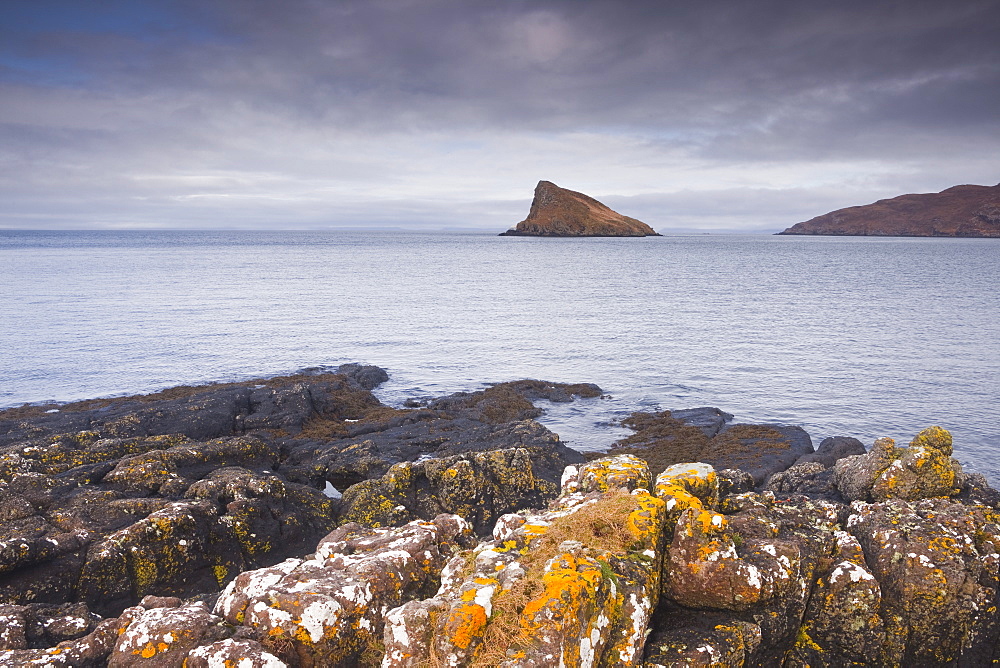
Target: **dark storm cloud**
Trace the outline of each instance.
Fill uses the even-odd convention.
[[[0,189],[11,204],[2,226],[32,219],[115,220],[121,225],[283,220],[314,226],[337,216],[378,222],[395,217],[490,225],[513,210],[506,203],[544,177],[597,195],[640,196],[684,212],[681,221],[738,220],[751,202],[760,219],[780,208],[793,218],[817,215],[836,189],[863,196],[942,188],[967,180],[995,183],[1000,133],[1000,2],[467,2],[452,0],[333,2],[242,0],[83,3],[51,0],[7,0],[0,9]],[[728,213],[698,215],[686,192],[731,202]],[[787,205],[758,193],[787,192]],[[485,204],[479,221],[471,220],[477,201]]]
[[[372,2],[343,4],[237,3],[213,14],[235,42],[223,71],[245,70],[231,82],[232,90],[320,115],[328,111],[359,114],[354,120],[398,122],[418,111],[435,111],[440,115],[415,117],[417,123],[515,123],[552,131],[585,125],[630,124],[699,128],[767,122],[776,115],[814,110],[820,119],[837,111],[869,116],[886,107],[901,121],[919,125],[952,120],[959,111],[965,121],[995,123],[995,108],[976,103],[999,101],[1000,49],[995,35],[1000,15],[997,3],[825,3],[820,2],[741,3],[562,3]]]

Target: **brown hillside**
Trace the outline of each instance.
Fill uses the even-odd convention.
[[[959,185],[937,193],[904,195],[890,199],[881,200],[869,205],[844,208],[797,224],[780,233],[786,235],[919,236],[974,237],[1000,237],[1000,183],[996,186]]]

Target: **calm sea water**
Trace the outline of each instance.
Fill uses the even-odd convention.
[[[716,405],[744,420],[801,424],[814,439],[849,434],[867,443],[884,434],[906,443],[918,430],[936,423],[953,431],[959,460],[1000,484],[1000,261],[1000,241],[974,239],[829,238],[707,235],[635,239],[534,239],[475,234],[308,232],[0,232],[0,406],[153,391],[174,385],[250,378],[351,361],[378,364],[392,374],[379,396],[387,403],[481,387],[484,382],[525,378],[598,383],[611,397],[550,406],[543,421],[578,449],[601,449],[625,432],[610,423],[634,410]]]

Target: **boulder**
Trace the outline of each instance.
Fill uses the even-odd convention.
[[[384,667],[415,666],[447,657],[448,665],[546,666],[551,665],[639,665],[650,616],[658,598],[664,503],[648,492],[649,472],[640,460],[619,456],[567,469],[562,493],[548,512],[505,516],[498,521],[491,541],[482,543],[473,551],[455,556],[443,573],[441,587],[434,598],[405,605],[387,614]]]
[[[675,410],[670,412],[671,417],[682,422],[687,425],[695,427],[702,431],[706,437],[710,438],[718,434],[725,425],[733,419],[733,415],[714,407],[699,407],[690,409]]]
[[[825,499],[838,502],[845,501],[835,484],[834,469],[825,467],[820,461],[808,461],[804,463],[798,462],[787,470],[775,473],[769,477],[762,489],[784,494],[803,494],[815,499]]]
[[[54,647],[31,649],[0,650],[0,666],[44,666],[48,668],[102,668],[107,665],[107,659],[128,622],[127,615],[118,618],[103,620],[87,635],[76,639],[63,641]]]
[[[231,624],[243,626],[250,630],[267,650],[290,665],[353,666],[381,643],[385,612],[410,599],[430,594],[437,586],[441,569],[455,551],[468,542],[470,526],[457,516],[441,515],[432,522],[416,521],[399,528],[375,529],[349,524],[339,528],[320,542],[313,557],[308,559],[290,559],[273,567],[244,572],[228,585],[216,604],[215,612]]]
[[[852,437],[836,436],[823,439],[814,453],[806,454],[795,461],[796,465],[814,462],[821,464],[825,468],[833,467],[836,462],[844,457],[865,454],[866,450],[860,440]]]
[[[190,651],[183,664],[184,668],[227,668],[231,666],[235,668],[287,668],[287,664],[274,655],[264,649],[260,643],[250,640],[236,640],[229,638],[206,645],[202,645]]]
[[[383,383],[389,380],[389,374],[383,369],[373,365],[364,365],[357,363],[347,363],[337,366],[336,373],[354,381],[359,386],[365,390],[369,391],[373,390]]]
[[[907,448],[898,448],[892,438],[877,439],[869,453],[840,459],[835,466],[835,480],[837,488],[848,500],[883,500],[893,498],[913,500],[936,496],[953,496],[959,494],[964,483],[961,466],[952,456],[952,439],[950,433],[939,427],[931,427],[919,433]]]
[[[204,603],[197,602],[174,607],[158,607],[138,612],[118,637],[108,659],[107,668],[145,667],[156,668],[182,668],[190,650],[229,636],[233,630],[223,625],[220,618],[212,614]]]
[[[614,443],[609,451],[613,454],[632,454],[645,459],[654,475],[671,465],[688,462],[701,462],[709,464],[718,469],[740,469],[750,474],[756,485],[761,485],[770,475],[787,469],[799,459],[814,452],[809,435],[801,427],[781,425],[724,424],[729,415],[715,409],[701,408],[687,411],[664,411],[654,414],[639,412],[633,414],[621,423],[635,431],[633,435]]]
[[[702,494],[694,504],[686,494],[677,494],[676,485],[660,487],[673,498],[681,510],[665,560],[661,606],[653,623],[653,631],[646,649],[647,665],[781,665],[784,649],[794,644],[810,594],[815,572],[831,548],[841,505],[799,497],[789,501],[778,500],[771,492],[748,492],[720,497],[715,507],[703,501],[712,497]]]
[[[833,555],[818,571],[812,595],[791,654],[792,665],[828,665],[835,660],[843,664],[888,666],[899,665],[905,646],[905,625],[899,616],[885,610],[882,586],[869,568],[860,544],[855,536],[841,530],[835,532],[836,540]]]
[[[553,451],[536,448],[514,448],[481,452],[472,452],[445,458],[395,464],[383,477],[353,485],[344,492],[341,508],[341,521],[357,522],[370,526],[398,526],[415,519],[430,519],[441,513],[452,513],[464,517],[480,535],[488,533],[501,515],[523,509],[542,507],[557,496],[558,485],[535,472],[551,471],[564,463]]]
[[[857,540],[865,559],[860,568],[849,567],[843,574],[867,582],[866,573],[874,578],[881,593],[881,605],[876,609],[884,624],[886,665],[987,665],[993,658],[1000,629],[995,609],[1000,591],[1000,516],[993,509],[956,503],[942,497],[917,501],[894,499],[872,504],[855,501],[844,525]],[[834,632],[832,640],[814,635],[813,640],[821,647],[842,643],[845,639]],[[877,625],[865,640],[870,647],[878,644]],[[865,614],[863,607],[849,623],[856,627]],[[902,636],[906,643],[893,642],[891,636]],[[874,594],[867,599],[874,605]]]
[[[38,648],[45,648],[57,645],[61,642],[79,638],[91,633],[102,619],[91,611],[84,603],[74,603],[54,605],[41,603],[22,605],[0,604],[0,650]]]
[[[77,594],[80,599],[87,601],[103,614],[112,614],[152,593],[189,596],[204,591],[213,591],[219,588],[212,566],[209,545],[218,517],[218,508],[207,502],[186,501],[173,503],[122,529],[94,542],[89,548],[78,578]]]
[[[709,611],[699,611],[693,614],[691,610],[669,607],[659,613],[659,629],[654,631],[647,642],[644,668],[713,668],[758,665],[753,660],[762,644],[761,628],[756,623]]]

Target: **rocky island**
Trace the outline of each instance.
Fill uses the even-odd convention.
[[[534,400],[573,401],[601,396],[599,386],[523,380],[389,408],[371,393],[388,375],[377,367],[352,364],[285,377],[169,390],[150,395],[0,410],[0,665],[212,668],[487,666],[986,666],[1000,660],[1000,493],[956,464],[948,431],[930,426],[903,447],[884,437],[868,448],[849,436],[830,437],[814,448],[810,435],[796,426],[739,424],[717,407],[633,414],[624,424],[635,432],[603,453],[580,454],[535,420]]]
[[[528,217],[499,236],[587,237],[628,237],[661,236],[650,227],[641,221],[619,214],[595,199],[581,193],[561,188],[548,181],[539,181],[536,187]]]
[[[1000,237],[1000,184],[995,186],[961,185],[949,188],[939,193],[904,195],[890,199],[880,200],[872,204],[845,208],[794,225],[778,234],[786,235],[918,236],[935,237]]]

